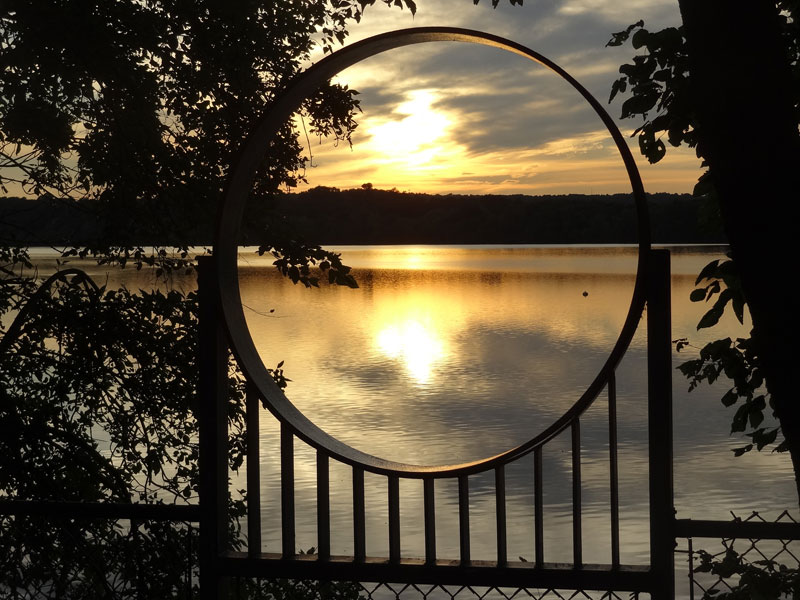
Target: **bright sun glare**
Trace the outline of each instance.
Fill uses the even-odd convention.
[[[442,143],[446,140],[451,121],[445,114],[437,110],[432,106],[436,100],[436,95],[430,90],[422,90],[410,91],[409,99],[398,106],[395,112],[405,116],[398,120],[383,120],[377,124],[367,128],[367,133],[370,137],[368,144],[370,150],[381,163],[400,163],[415,169],[431,168],[431,164],[437,156],[443,153]]]
[[[377,336],[377,345],[381,352],[389,358],[401,360],[412,378],[420,384],[425,384],[430,381],[435,365],[444,358],[446,353],[443,341],[436,334],[432,329],[412,318],[407,320],[389,325],[380,331]]]

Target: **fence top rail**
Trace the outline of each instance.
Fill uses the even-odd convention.
[[[393,31],[368,38],[334,52],[294,78],[274,100],[262,118],[258,121],[240,150],[238,157],[232,166],[220,210],[214,248],[217,294],[232,349],[244,373],[258,391],[270,411],[296,435],[310,445],[339,461],[374,473],[415,478],[450,477],[489,470],[523,456],[559,434],[591,404],[605,387],[633,337],[645,302],[644,282],[650,246],[650,230],[644,188],[633,157],[621,132],[600,103],[575,79],[551,60],[528,48],[507,39],[478,31],[449,27],[422,27]],[[381,459],[355,449],[332,437],[313,423],[294,406],[274,382],[262,361],[247,326],[240,295],[237,264],[241,222],[245,206],[256,172],[271,139],[310,94],[340,71],[365,59],[395,48],[421,43],[442,41],[471,43],[496,47],[527,58],[547,68],[572,86],[586,101],[605,125],[616,145],[629,176],[636,208],[639,249],[637,276],[630,308],[620,335],[605,364],[587,390],[564,415],[537,436],[510,450],[485,459],[469,463],[438,466],[413,465]]]
[[[757,539],[790,540],[800,540],[800,523],[792,521],[777,522],[747,521],[737,520],[731,521],[698,520],[688,519],[675,519],[675,534],[676,538]]]

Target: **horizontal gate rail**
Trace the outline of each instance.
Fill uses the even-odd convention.
[[[246,553],[227,553],[218,560],[221,575],[232,577],[251,577],[372,582],[408,583],[500,587],[575,589],[577,582],[582,589],[623,592],[645,592],[653,588],[650,567],[636,565],[615,567],[585,564],[579,569],[570,564],[546,563],[540,568],[525,562],[509,562],[501,566],[493,561],[473,561],[468,565],[462,565],[459,560],[439,560],[431,563],[421,559],[403,559],[397,564],[386,558],[370,558],[357,562],[351,557],[334,556],[327,560],[320,560],[312,555],[300,555],[290,560],[283,559],[280,554],[262,554],[253,558]]]

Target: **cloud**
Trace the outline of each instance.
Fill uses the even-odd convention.
[[[404,47],[375,56],[341,73],[339,79],[360,91],[363,110],[352,150],[312,146],[317,168],[311,170],[311,185],[355,186],[367,180],[380,187],[430,191],[475,192],[624,192],[630,188],[616,150],[597,115],[571,86],[550,71],[524,58],[498,49],[470,44],[438,42]],[[549,57],[575,77],[603,104],[620,65],[632,56],[631,48],[605,48],[609,35],[641,17],[653,28],[680,22],[676,5],[664,0],[640,0],[623,5],[607,0],[540,0],[516,8],[503,1],[494,11],[487,0],[474,7],[468,0],[419,0],[417,16],[378,4],[368,7],[361,22],[352,28],[349,42],[382,32],[413,26],[449,25],[487,31],[517,41]],[[637,159],[654,183],[653,191],[690,191],[698,175],[698,165],[691,152],[670,150],[663,166],[651,167]],[[402,112],[421,90],[429,95],[430,103],[419,105],[419,116]],[[618,114],[620,101],[606,108],[613,117]],[[618,124],[626,132],[639,124],[625,121]],[[394,132],[398,143],[387,142],[386,132]]]
[[[610,20],[631,19],[631,15],[650,14],[658,17],[674,12],[666,7],[664,2],[660,0],[629,0],[624,3],[605,0],[565,0],[558,9],[559,14],[570,16],[586,14],[601,15]],[[636,16],[633,20],[640,18]]]

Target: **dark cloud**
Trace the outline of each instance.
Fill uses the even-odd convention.
[[[371,58],[343,74],[361,92],[363,128],[354,135],[355,146],[365,143],[368,119],[401,121],[405,116],[398,108],[413,97],[413,92],[426,89],[435,92],[433,108],[451,118],[451,126],[442,142],[455,142],[451,147],[470,159],[493,153],[507,157],[500,161],[518,164],[522,151],[541,149],[566,139],[577,142],[572,150],[567,143],[561,156],[576,163],[588,158],[612,159],[616,152],[611,138],[598,138],[594,133],[604,131],[603,123],[575,89],[545,68],[523,57],[492,47],[462,43],[441,42],[402,47]],[[371,7],[358,27],[354,27],[352,40],[405,27],[448,25],[484,31],[513,40],[551,59],[577,79],[616,120],[623,133],[629,133],[640,123],[618,119],[623,98],[607,103],[612,83],[619,75],[619,65],[629,61],[635,52],[630,46],[606,48],[610,36],[642,17],[650,30],[675,25],[680,21],[676,5],[662,0],[633,0],[625,5],[599,0],[537,0],[518,7],[504,0],[493,10],[489,0],[481,0],[477,7],[465,0],[431,0],[418,3],[418,12],[412,21],[408,12],[385,10],[381,7]],[[532,182],[529,191],[559,189],[558,181],[545,181],[533,165],[522,172],[502,172],[502,167],[487,174],[477,167],[464,168],[463,183],[490,181],[499,187],[510,183],[516,191],[524,181]],[[661,163],[655,187],[682,189],[696,181],[696,161],[679,150],[671,150],[668,161],[681,161],[679,167],[670,171]],[[578,177],[589,193],[595,184],[607,191],[618,191],[617,177],[597,174],[606,167],[590,166],[594,174]],[[405,188],[400,175],[391,175],[382,183]],[[361,162],[361,168],[381,167],[382,174],[392,170],[387,164]],[[588,144],[579,143],[585,136],[590,136]],[[432,181],[427,183],[429,190],[436,187]],[[433,159],[428,164],[444,166]],[[444,176],[456,184],[460,180]]]
[[[603,128],[601,121],[581,96],[567,83],[543,67],[521,57],[497,49],[467,44],[441,44],[434,52],[413,48],[406,51],[404,56],[377,66],[381,71],[390,67],[397,72],[397,77],[391,81],[391,87],[359,84],[364,115],[403,118],[395,110],[406,98],[406,94],[417,89],[436,89],[441,93],[433,108],[459,116],[459,124],[450,131],[453,139],[477,154],[500,149],[536,147],[566,137],[580,136]],[[592,79],[604,78],[609,87],[614,73]]]

